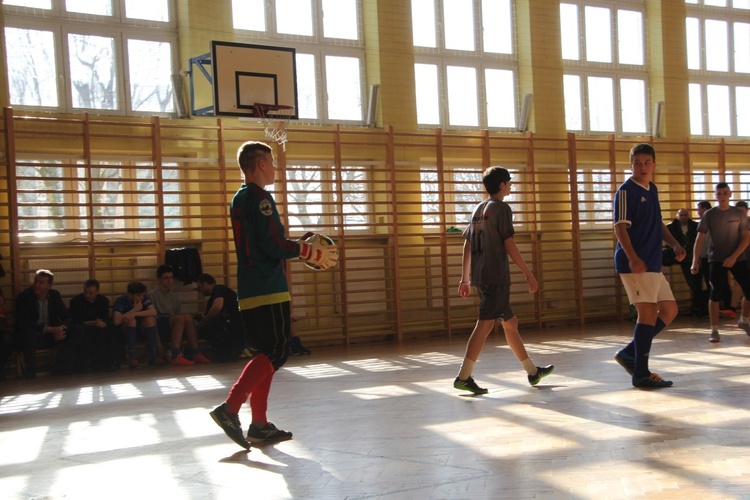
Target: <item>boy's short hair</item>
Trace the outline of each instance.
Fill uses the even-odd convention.
[[[701,200],[703,201],[698,202],[697,206],[700,208],[709,209],[713,208],[710,202],[706,200]]]
[[[748,203],[745,201],[739,201],[735,203],[735,207],[748,209]]]
[[[204,274],[199,275],[196,281],[198,283],[203,283],[211,285],[216,284],[216,282],[215,278],[211,275],[207,273],[202,273]]]
[[[505,182],[509,182],[511,178],[510,174],[507,169],[500,167],[489,167],[484,173],[482,181],[489,195],[493,195],[499,192],[501,184]]]
[[[174,269],[171,265],[164,264],[162,265],[158,266],[156,274],[158,279],[162,277],[164,273],[170,273],[174,274]]]
[[[237,155],[237,162],[242,171],[254,171],[258,161],[262,156],[268,153],[272,153],[272,149],[268,144],[257,141],[247,141],[238,148]]]
[[[100,284],[98,280],[94,279],[87,279],[84,284],[84,288],[88,288],[93,286],[96,287],[97,291],[100,289]]]
[[[723,189],[726,188],[731,190],[729,187],[728,183],[724,182],[720,182],[715,185],[715,190]]]
[[[633,160],[635,155],[642,154],[650,155],[655,162],[656,156],[655,150],[651,144],[645,143],[639,143],[632,148],[630,152],[630,158],[631,164]]]
[[[39,276],[46,276],[50,285],[54,282],[54,275],[50,270],[44,269],[38,269],[35,273],[35,278]]]
[[[127,293],[132,295],[137,294],[145,293],[147,289],[146,285],[141,282],[130,282],[127,287]]]

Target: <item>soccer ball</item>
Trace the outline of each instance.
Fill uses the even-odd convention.
[[[329,237],[323,234],[318,234],[318,241],[321,245],[325,246],[329,246],[334,245],[335,247],[335,242]],[[322,267],[312,263],[305,261],[304,264],[309,268],[316,271],[321,271],[327,269],[327,268]],[[302,241],[308,241],[313,235],[311,235],[306,238]]]

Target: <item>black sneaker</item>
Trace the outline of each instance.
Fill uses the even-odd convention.
[[[550,374],[554,371],[554,365],[548,365],[543,367],[537,366],[537,371],[535,375],[528,375],[528,379],[529,383],[533,386],[537,385],[543,377],[545,377]]]
[[[619,364],[632,376],[635,371],[635,358],[625,352],[624,353],[624,348],[618,351],[617,351],[614,357],[615,361]]]
[[[488,393],[488,389],[479,387],[471,376],[467,380],[462,380],[457,377],[454,381],[454,388],[461,390],[469,391],[475,394],[484,394]]]
[[[222,429],[229,438],[246,450],[250,448],[250,444],[244,439],[242,429],[238,415],[229,412],[229,408],[227,403],[223,403],[211,412],[210,415],[213,419]]]
[[[247,440],[253,443],[277,441],[287,440],[292,438],[292,433],[290,432],[279,429],[272,423],[268,422],[265,427],[261,428],[258,427],[253,424],[250,425],[247,434]]]
[[[640,388],[661,388],[673,386],[673,382],[665,380],[662,377],[655,373],[651,373],[647,376],[638,378],[633,375],[632,382],[632,386]]]

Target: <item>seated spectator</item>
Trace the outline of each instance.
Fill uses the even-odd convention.
[[[84,283],[83,292],[70,300],[70,312],[72,323],[72,328],[80,331],[84,336],[86,348],[86,362],[85,369],[93,371],[111,371],[119,368],[120,357],[117,353],[113,326],[109,320],[109,299],[99,293],[100,283],[94,279],[89,279]],[[121,347],[120,352],[125,352]]]
[[[157,311],[146,294],[146,286],[140,282],[130,282],[127,287],[127,293],[119,297],[113,305],[113,323],[115,327],[119,327],[123,330],[126,343],[130,369],[136,369],[138,365],[136,349],[136,341],[139,332],[146,337],[149,354],[149,366],[159,366],[167,364],[159,354],[159,340],[156,322]]]
[[[168,332],[171,340],[171,355],[170,364],[177,366],[190,365],[197,363],[207,363],[211,361],[199,351],[197,333],[192,315],[188,313],[182,313],[180,301],[172,289],[174,282],[174,271],[171,265],[160,265],[157,270],[158,285],[148,293],[156,308],[158,314],[157,325],[160,332]],[[188,348],[183,356],[182,348],[183,336],[187,342]]]
[[[16,300],[15,323],[15,339],[17,347],[23,352],[25,365],[23,375],[27,379],[36,378],[36,351],[40,348],[56,348],[57,358],[52,372],[63,374],[79,371],[83,364],[82,357],[83,335],[69,330],[69,315],[59,292],[51,288],[55,277],[51,271],[44,269],[36,271],[33,285],[21,292]]]
[[[237,297],[237,293],[230,288],[222,284],[218,284],[212,275],[204,273],[197,278],[198,289],[201,294],[209,297],[204,315],[195,315],[198,322],[198,336],[211,342],[212,346],[213,359],[217,361],[235,360],[247,349]]]
[[[291,313],[290,317],[292,322],[290,326],[290,334],[288,339],[288,343],[290,348],[290,353],[294,355],[304,355],[311,354],[311,351],[302,344],[300,339],[295,330],[295,324],[298,320],[297,316]]]
[[[12,336],[8,327],[4,305],[5,299],[1,288],[0,291],[0,380],[4,380],[6,377],[7,367],[12,351]]]

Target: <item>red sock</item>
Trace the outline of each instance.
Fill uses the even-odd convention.
[[[250,360],[244,368],[242,373],[230,390],[229,395],[226,401],[228,403],[230,412],[238,414],[242,404],[246,402],[248,398],[265,379],[273,375],[274,369],[268,357],[263,354],[259,354]],[[268,389],[266,389],[266,397],[267,399]],[[270,381],[268,384],[270,388]]]
[[[270,388],[275,372],[273,372],[257,385],[250,395],[250,403],[252,415],[252,423],[259,427],[264,428],[268,422],[266,414],[267,410]]]

